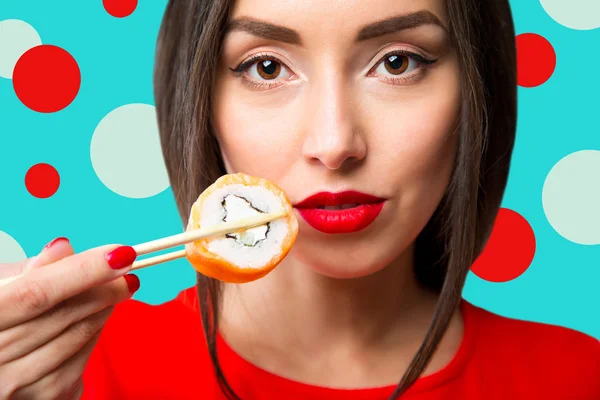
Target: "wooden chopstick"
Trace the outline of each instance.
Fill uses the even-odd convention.
[[[186,232],[147,242],[133,246],[138,256],[147,254],[210,237],[215,237],[259,226],[286,216],[288,214],[285,212],[261,214],[256,216],[243,218],[235,221],[226,222],[214,225],[209,227],[192,230]],[[136,261],[132,266],[131,270],[137,270],[161,263],[185,257],[186,253],[184,249]],[[0,287],[10,283],[21,276],[23,274],[0,280]]]
[[[272,221],[286,216],[286,212],[275,213],[261,214],[256,216],[243,218],[235,221],[226,222],[218,224],[205,228],[201,228],[140,244],[133,247],[138,256],[162,250],[183,244],[209,237],[215,237],[262,225]]]
[[[136,270],[144,268],[165,262],[185,257],[186,253],[185,249],[179,250],[164,254],[139,260],[134,262],[132,266],[131,270]]]

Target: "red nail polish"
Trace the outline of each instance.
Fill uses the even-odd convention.
[[[136,275],[130,274],[124,276],[128,286],[128,288],[131,294],[134,294],[140,287],[140,281],[139,279]]]
[[[133,263],[137,256],[135,250],[130,246],[122,246],[115,249],[106,255],[106,259],[109,265],[113,269],[119,269],[127,267]]]
[[[57,238],[56,238],[44,246],[42,250],[43,251],[48,249],[54,245],[59,242],[64,241],[68,242],[69,241],[67,238],[63,237],[59,237]]]

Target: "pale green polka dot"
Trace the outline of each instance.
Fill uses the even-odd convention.
[[[0,230],[0,263],[15,263],[26,259],[27,255],[20,245],[13,237],[6,233]]]
[[[145,104],[127,104],[112,111],[101,120],[93,134],[90,149],[90,154],[93,167],[98,177],[106,187],[120,195],[131,198],[145,198],[153,196],[167,189],[170,184],[161,149],[156,116],[155,107]]]
[[[558,233],[570,241],[580,244],[591,245],[600,244],[600,151],[590,150],[585,150],[573,153],[563,158],[552,168],[547,177],[544,184],[542,196],[543,209],[549,222]]]
[[[540,0],[542,6],[550,17],[560,24],[569,28],[577,30],[588,30],[595,29],[600,27],[600,0]]]
[[[18,60],[25,52],[31,48],[42,44],[40,36],[34,28],[26,22],[16,19],[7,19],[0,22],[0,77],[11,79],[14,68]]]

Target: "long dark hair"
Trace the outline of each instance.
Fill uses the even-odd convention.
[[[464,283],[471,264],[480,253],[489,236],[505,190],[516,131],[516,68],[515,35],[511,12],[508,0],[446,0],[451,37],[461,68],[462,101],[459,125],[459,140],[454,170],[447,192],[427,225],[417,239],[415,268],[417,277],[422,283],[439,292],[439,298],[432,322],[421,346],[391,397],[395,399],[407,390],[423,372],[446,331],[453,314],[460,303]],[[187,223],[191,206],[201,192],[222,175],[226,173],[211,119],[211,105],[214,93],[215,72],[218,66],[224,34],[234,0],[169,0],[158,37],[154,82],[156,105],[163,153],[175,198],[183,224]],[[220,387],[229,399],[239,399],[226,380],[218,360],[216,347],[221,289],[219,281],[197,274],[197,286],[202,321],[209,351]]]

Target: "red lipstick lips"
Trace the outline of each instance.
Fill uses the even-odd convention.
[[[365,228],[373,222],[382,210],[385,200],[374,196],[354,191],[346,191],[338,193],[321,192],[309,197],[294,206],[309,225],[321,232],[331,234],[350,233],[359,231]]]

